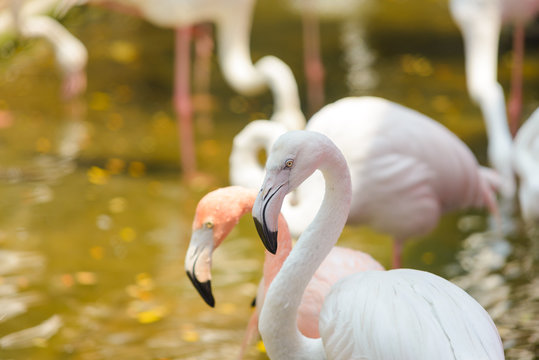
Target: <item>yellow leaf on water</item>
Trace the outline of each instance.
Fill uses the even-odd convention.
[[[78,272],[74,275],[78,283],[84,285],[93,285],[97,283],[97,277],[95,273],[91,272],[84,272],[80,271],[82,272]]]
[[[130,63],[137,59],[138,55],[137,48],[132,43],[125,41],[115,41],[109,46],[110,54],[111,58],[117,62],[124,64]]]
[[[125,227],[120,231],[120,235],[123,241],[127,242],[131,242],[135,239],[137,235],[135,230],[129,227]]]
[[[91,248],[90,249],[90,255],[93,259],[100,260],[102,259],[104,255],[104,251],[103,247],[99,246],[95,246]]]
[[[92,166],[88,171],[87,174],[89,182],[96,185],[103,185],[107,183],[108,182],[109,174],[107,171],[96,166]]]
[[[264,344],[262,340],[260,340],[256,345],[257,350],[262,353],[266,353],[266,350]]]
[[[165,314],[165,309],[163,306],[159,306],[152,309],[144,311],[137,313],[137,319],[140,323],[145,324],[152,323],[161,320]]]
[[[133,177],[140,177],[144,175],[145,173],[146,167],[144,163],[138,161],[134,161],[129,164],[129,170],[128,168],[129,174]]]
[[[136,282],[138,286],[145,289],[149,289],[153,288],[154,283],[151,277],[148,273],[140,273],[136,275]]]
[[[74,280],[72,275],[67,273],[62,275],[61,274],[60,280],[63,286],[67,288],[69,288],[73,286],[74,284]]]
[[[121,173],[124,169],[126,165],[124,160],[123,159],[115,158],[109,158],[107,162],[106,167],[107,171],[112,174],[117,174]]]
[[[199,333],[194,330],[184,330],[182,333],[181,337],[183,341],[190,342],[197,342],[200,338]]]

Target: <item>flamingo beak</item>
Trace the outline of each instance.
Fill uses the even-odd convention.
[[[273,186],[267,177],[263,186],[257,197],[253,206],[252,213],[257,231],[266,249],[273,254],[275,254],[277,250],[278,220],[281,207],[288,188],[287,183],[283,183],[279,185]]]
[[[208,228],[203,227],[193,231],[188,249],[186,254],[185,263],[186,272],[193,285],[207,304],[213,308],[215,305],[215,301],[212,293],[211,284],[211,258],[213,250],[213,230]]]

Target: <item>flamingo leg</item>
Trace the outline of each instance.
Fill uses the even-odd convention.
[[[176,29],[175,46],[175,68],[174,91],[174,96],[173,100],[178,119],[178,127],[180,146],[181,165],[184,176],[188,177],[194,174],[196,166],[192,120],[192,105],[190,95],[190,49],[191,29],[190,25]]]
[[[402,267],[402,253],[404,241],[400,239],[394,239],[393,244],[393,250],[392,267],[393,269],[397,269]]]
[[[211,24],[203,24],[196,27],[195,36],[195,57],[193,73],[194,78],[193,83],[195,98],[195,103],[194,105],[197,110],[197,126],[200,130],[201,125],[207,130],[211,130],[212,126],[210,111],[211,113],[210,92],[211,57],[214,49],[213,30]]]
[[[513,62],[511,78],[511,86],[508,104],[509,126],[513,137],[517,133],[519,126],[519,120],[521,116],[522,108],[522,78],[524,49],[524,24],[521,22],[516,22],[513,37]]]
[[[316,16],[309,6],[312,6],[311,1],[305,0],[305,8],[302,14],[304,53],[304,65],[307,84],[307,96],[309,113],[312,114],[319,110],[324,105],[324,68],[320,54],[320,44],[319,25]]]
[[[258,314],[257,310],[254,310],[249,320],[244,337],[241,345],[240,352],[237,359],[242,360],[248,345],[255,339],[258,334]]]

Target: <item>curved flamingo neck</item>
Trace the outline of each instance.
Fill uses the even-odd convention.
[[[298,88],[295,78],[290,67],[277,57],[273,56],[265,56],[256,62],[255,66],[257,70],[265,79],[269,85],[274,99],[274,111],[271,120],[284,125],[289,130],[297,130],[304,129],[306,124],[306,120],[301,110],[301,106]]]
[[[344,157],[336,148],[328,148],[318,167],[323,173],[326,183],[325,193],[323,202],[314,220],[302,234],[269,288],[260,316],[259,329],[264,341],[268,355],[272,360],[287,359],[325,359],[323,345],[321,339],[310,339],[300,333],[297,326],[297,312],[304,292],[310,280],[319,266],[337,241],[344,226],[350,208],[351,190],[351,184],[350,175]]]
[[[467,88],[473,101],[479,105],[484,119],[488,138],[488,157],[491,164],[500,174],[503,179],[501,190],[503,197],[508,198],[514,197],[516,186],[511,162],[512,138],[508,125],[504,95],[502,87],[497,81],[498,45],[502,19],[502,10],[501,3],[497,1],[452,0],[450,4],[451,13],[455,21],[460,28],[463,36],[465,51],[465,61]]]
[[[217,33],[218,41],[218,56],[223,74],[227,81],[235,90],[244,95],[253,95],[261,93],[267,86],[265,79],[255,68],[251,58],[249,45],[252,22],[252,15],[255,3],[253,0],[246,0],[239,6],[233,6],[223,9],[222,15],[216,22],[218,29]]]
[[[269,152],[272,145],[279,136],[288,130],[281,124],[265,120],[256,120],[250,122],[243,130],[234,137],[231,154],[229,159],[230,165],[230,183],[249,188],[258,188],[262,182],[264,177],[264,167],[259,163],[258,154],[261,149]]]

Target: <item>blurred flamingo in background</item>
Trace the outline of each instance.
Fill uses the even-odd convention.
[[[61,0],[28,0],[24,1],[14,0],[7,0],[0,4],[0,33],[12,32],[26,38],[42,38],[49,42],[53,48],[56,60],[63,77],[62,96],[66,99],[72,99],[86,90],[86,76],[85,69],[88,57],[87,51],[84,45],[51,16],[62,16],[56,10]]]
[[[519,129],[514,141],[513,162],[515,171],[520,181],[518,191],[521,214],[525,221],[530,223],[539,221],[539,107],[523,124]]]
[[[464,41],[466,60],[467,85],[470,96],[480,107],[485,121],[489,141],[488,150],[489,161],[503,178],[501,193],[503,197],[510,200],[514,198],[516,187],[511,161],[512,145],[512,136],[517,130],[522,107],[522,67],[524,51],[524,25],[539,13],[539,0],[450,0],[450,7],[451,15],[461,31]],[[511,23],[515,25],[512,78],[509,105],[510,125],[508,125],[503,89],[497,81],[497,66],[498,46],[502,22]]]
[[[452,283],[431,273],[409,269],[359,272],[344,278],[332,286],[323,303],[319,319],[320,338],[309,339],[298,331],[297,312],[307,285],[317,269],[338,240],[346,221],[352,198],[353,181],[344,156],[328,137],[320,133],[299,130],[287,132],[278,139],[268,156],[265,179],[254,203],[252,213],[259,234],[267,250],[273,253],[281,246],[278,237],[281,229],[277,219],[285,196],[318,169],[323,172],[325,183],[324,200],[314,220],[302,234],[269,287],[259,318],[259,330],[269,358],[273,360],[290,359],[459,359],[504,359],[504,349],[495,324],[485,309],[467,293]],[[369,188],[363,188],[361,193],[368,194]],[[391,139],[387,139],[386,146],[391,147]],[[387,161],[379,166],[388,167]],[[390,166],[386,172],[393,172]],[[409,205],[403,197],[403,204]]]
[[[180,120],[178,128],[180,142],[181,162],[184,173],[188,176],[193,175],[196,167],[192,118],[192,105],[190,97],[190,42],[193,24],[214,22],[217,29],[218,52],[219,62],[225,79],[235,90],[244,95],[257,95],[269,87],[274,97],[274,114],[271,119],[282,123],[292,129],[302,128],[306,122],[300,108],[299,98],[289,99],[289,93],[280,91],[292,83],[296,89],[295,79],[289,67],[277,57],[265,56],[254,65],[250,55],[250,31],[255,0],[202,0],[198,1],[182,0],[173,2],[165,0],[148,1],[140,0],[55,0],[60,2],[57,7],[63,12],[76,5],[89,4],[99,5],[129,14],[138,16],[157,26],[176,29],[175,52],[174,106]],[[288,112],[282,108],[293,106],[297,115],[293,119],[281,116],[281,112]]]
[[[322,133],[331,138],[346,157],[352,176],[352,203],[347,223],[351,225],[367,225],[380,232],[392,235],[394,239],[393,267],[400,267],[402,247],[406,239],[427,234],[436,226],[442,214],[451,210],[488,206],[493,213],[497,213],[494,189],[499,183],[498,176],[490,169],[481,167],[468,147],[450,131],[434,120],[418,112],[387,100],[374,97],[349,97],[325,106],[310,119],[305,129]],[[232,184],[258,189],[264,175],[264,170],[258,162],[257,154],[260,147],[269,152],[273,143],[286,130],[281,125],[267,122],[251,122],[235,137],[230,158],[230,176]],[[285,200],[282,211],[289,224],[292,235],[297,237],[312,220],[323,199],[323,178],[318,171]]]
[[[193,230],[190,243],[185,257],[185,268],[188,276],[197,290],[206,302],[213,307],[215,303],[211,288],[211,275],[212,253],[218,247],[244,214],[251,212],[258,191],[235,186],[231,186],[215,190],[205,195],[198,203],[193,224]],[[318,330],[318,317],[324,297],[335,282],[340,279],[353,273],[370,270],[383,270],[382,266],[369,255],[362,252],[340,247],[333,247],[310,281],[304,294],[298,312],[298,328],[306,337],[315,338],[320,336]],[[266,251],[263,275],[256,298],[256,310],[251,317],[241,349],[240,359],[246,346],[257,332],[258,315],[263,304],[266,292],[293,247],[285,219],[280,215],[279,220],[279,249],[275,256]]]

